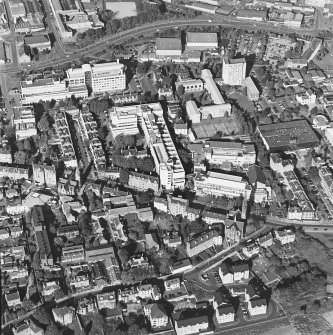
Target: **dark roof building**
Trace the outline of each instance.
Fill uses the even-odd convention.
[[[258,128],[259,133],[266,147],[270,152],[287,151],[294,151],[300,149],[305,149],[314,148],[319,145],[319,139],[306,120],[296,120],[294,121],[284,122],[276,124],[260,125]]]

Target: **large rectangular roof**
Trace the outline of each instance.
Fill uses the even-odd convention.
[[[187,43],[205,43],[203,44],[212,43],[218,43],[217,40],[217,33],[213,33],[195,32],[187,32]]]
[[[306,120],[294,120],[296,121],[284,122],[275,124],[263,125],[259,125],[259,130],[261,134],[265,140],[271,152],[302,149],[315,147],[319,145],[319,140],[317,136]]]
[[[182,50],[181,38],[156,38],[156,49],[159,50]]]

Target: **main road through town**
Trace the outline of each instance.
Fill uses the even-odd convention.
[[[252,22],[246,21],[232,17],[227,17],[215,15],[204,15],[192,19],[172,20],[155,22],[140,26],[114,34],[105,36],[97,41],[82,48],[77,49],[62,44],[58,34],[57,37],[57,43],[62,46],[49,58],[45,60],[33,63],[30,66],[26,64],[16,65],[18,64],[7,64],[0,69],[0,73],[8,74],[21,72],[25,69],[37,70],[52,66],[60,66],[78,59],[84,57],[92,55],[106,48],[106,46],[116,45],[131,39],[144,35],[153,33],[159,30],[192,26],[215,26],[217,25],[226,27],[263,30],[279,33],[300,33],[305,34],[313,32],[309,29],[301,29],[279,26],[275,26],[266,22]]]

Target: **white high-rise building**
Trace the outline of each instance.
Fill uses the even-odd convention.
[[[163,110],[159,102],[154,104],[116,107],[113,108],[109,115],[111,132],[114,138],[120,134],[135,134],[139,132],[139,126],[143,131],[147,142],[150,148],[150,151],[154,160],[156,170],[160,179],[160,186],[168,189],[183,188],[185,183],[185,172],[174,144],[163,116]]]
[[[235,86],[238,85],[242,85],[246,75],[246,62],[244,58],[239,58],[241,59],[232,59],[228,61],[223,60],[222,77],[224,84]]]
[[[92,65],[88,64],[83,64],[81,68],[71,69],[67,70],[67,74],[68,86],[71,88],[79,87],[83,86],[91,89],[92,93],[96,94],[108,92],[121,91],[126,88],[126,76],[124,73],[124,65],[117,62],[97,64]]]
[[[89,78],[91,81],[91,86],[93,94],[108,92],[125,90],[126,86],[126,76],[124,73],[124,65],[117,62],[112,63],[98,64],[93,65],[91,69],[91,78],[86,77],[86,81],[89,86]]]
[[[51,78],[44,79],[34,78],[28,78],[25,80],[20,82],[21,90],[21,100],[22,104],[28,104],[37,103],[41,100],[46,101],[66,99],[67,97],[71,97],[66,87],[66,82]]]
[[[138,114],[140,114],[140,106],[135,105],[130,106],[114,107],[109,113],[110,123],[111,123],[110,127],[112,135],[114,138],[121,134],[128,135],[133,135],[139,133],[138,124]]]

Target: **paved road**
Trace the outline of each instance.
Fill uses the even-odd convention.
[[[267,22],[250,22],[232,17],[228,17],[216,15],[208,15],[188,20],[183,19],[179,20],[160,21],[141,26],[112,35],[108,35],[85,47],[77,50],[63,46],[56,29],[55,32],[59,47],[60,50],[52,58],[32,64],[31,69],[42,69],[48,66],[57,65],[62,65],[80,58],[91,55],[101,50],[105,49],[106,45],[118,44],[127,40],[146,34],[150,34],[154,32],[158,29],[168,29],[177,27],[196,26],[204,25],[207,26],[212,26],[219,25],[227,27],[232,27],[248,29],[261,29],[278,33],[310,33],[314,30],[282,27],[277,27]],[[25,66],[12,66],[10,69],[8,68],[0,70],[0,72],[4,72],[9,73],[22,71]],[[53,20],[49,20],[50,24],[52,24]]]
[[[210,259],[206,261],[199,264],[189,271],[185,273],[185,278],[189,281],[206,290],[209,289],[209,285],[207,285],[203,282],[201,277],[202,273],[206,272],[212,268],[215,267],[221,263],[227,258],[234,254],[238,251],[244,247],[238,244],[226,249],[222,250],[221,252]],[[243,242],[253,239],[264,233],[270,231],[271,227],[265,226],[245,237],[242,241]]]

